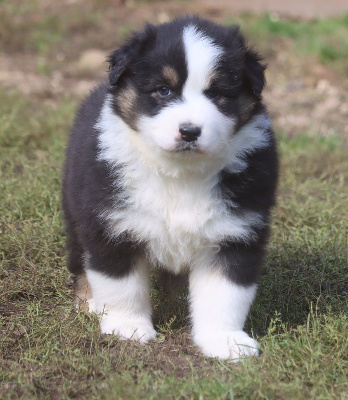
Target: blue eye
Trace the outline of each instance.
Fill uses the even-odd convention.
[[[164,97],[168,96],[172,93],[170,89],[168,87],[164,86],[158,89],[157,90],[157,94],[162,97]]]

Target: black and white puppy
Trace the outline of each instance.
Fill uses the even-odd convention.
[[[68,147],[63,190],[63,202],[68,235],[69,269],[77,278],[77,299],[87,301],[90,310],[101,314],[101,333],[114,334],[124,338],[147,342],[156,336],[151,317],[149,274],[150,268],[163,269],[175,274],[187,273],[189,277],[190,308],[194,341],[205,355],[233,359],[258,353],[258,344],[243,331],[243,325],[255,295],[269,230],[270,209],[274,203],[277,177],[277,153],[271,123],[261,99],[261,93],[265,84],[264,69],[257,54],[249,49],[237,26],[225,27],[194,16],[187,16],[159,26],[148,25],[143,31],[136,33],[120,48],[110,55],[109,83],[102,84],[93,91],[78,111]]]

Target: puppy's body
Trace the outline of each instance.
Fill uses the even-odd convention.
[[[69,269],[79,277],[78,294],[83,297],[84,289],[91,309],[104,313],[101,320],[101,331],[147,342],[156,335],[151,322],[151,308],[149,298],[149,267],[162,268],[175,274],[185,272],[189,273],[191,310],[194,340],[206,354],[223,358],[234,358],[257,353],[257,343],[241,330],[254,296],[267,241],[270,209],[274,201],[277,173],[276,151],[271,125],[260,96],[264,83],[263,69],[254,53],[247,49],[237,28],[225,28],[192,16],[140,32],[110,57],[110,84],[103,84],[94,90],[79,110],[68,147],[63,193],[68,236]]]

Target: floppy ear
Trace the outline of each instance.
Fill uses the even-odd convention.
[[[118,81],[127,69],[129,65],[133,62],[143,49],[146,43],[154,36],[155,32],[155,28],[152,24],[148,24],[143,31],[135,33],[131,37],[124,45],[110,54],[107,60],[109,64],[109,81],[112,86],[116,86]]]
[[[258,97],[260,97],[263,89],[265,85],[266,81],[264,72],[267,67],[261,63],[262,59],[261,56],[254,51],[250,49],[248,49],[245,54],[245,60],[246,74],[250,84],[253,93]]]

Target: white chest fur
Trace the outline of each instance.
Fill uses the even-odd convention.
[[[190,265],[199,252],[204,251],[209,247],[215,248],[217,243],[228,237],[233,238],[246,239],[250,233],[256,216],[249,214],[237,215],[228,211],[226,204],[218,195],[216,184],[217,177],[213,177],[208,180],[189,179],[181,180],[177,178],[164,178],[154,174],[148,176],[144,170],[138,176],[127,179],[127,186],[124,192],[124,199],[126,206],[120,208],[115,204],[115,208],[104,212],[103,216],[108,222],[111,235],[118,236],[125,232],[129,232],[138,240],[147,243],[149,254],[154,263],[158,262],[175,273]]]
[[[118,117],[112,112],[107,99],[96,127],[99,132],[99,151],[98,159],[108,162],[117,172],[117,183],[122,186],[121,199],[117,198],[113,207],[102,212],[101,217],[108,225],[109,232],[115,239],[127,231],[139,242],[146,243],[150,257],[154,263],[159,263],[176,274],[192,265],[193,260],[199,258],[200,254],[208,249],[214,250],[222,240],[229,238],[247,239],[255,226],[263,222],[258,214],[237,210],[233,213],[229,204],[221,197],[218,187],[218,172],[221,168],[220,164],[208,166],[210,173],[201,169],[184,171],[174,160],[164,160],[154,151],[150,150],[139,136],[135,133]],[[235,164],[238,158],[232,158],[231,162]]]

